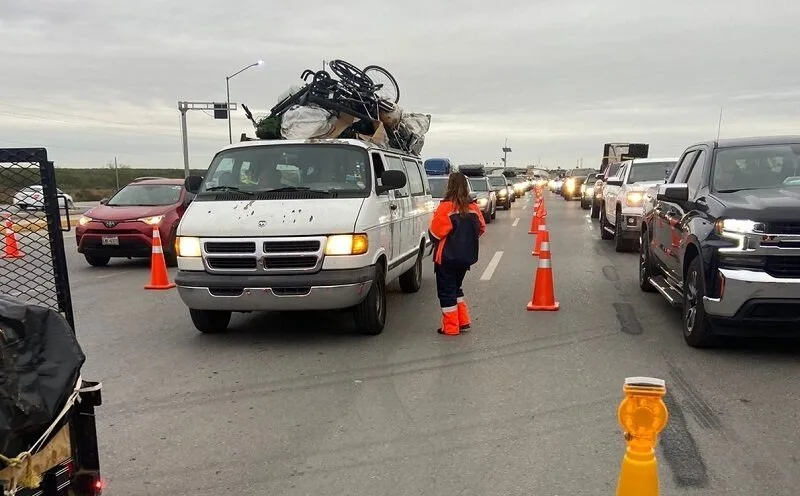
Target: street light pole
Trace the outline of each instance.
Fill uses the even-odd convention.
[[[228,122],[229,132],[229,143],[232,144],[232,127],[230,111],[230,95],[229,82],[232,78],[250,68],[264,64],[263,60],[258,60],[258,61],[247,66],[233,74],[229,76],[226,76],[226,80],[227,110],[226,108]]]

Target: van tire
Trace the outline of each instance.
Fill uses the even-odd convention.
[[[227,332],[232,314],[230,311],[208,310],[189,309],[191,320],[198,331],[205,334],[215,334]]]
[[[421,287],[422,281],[422,268],[424,250],[422,247],[418,254],[414,266],[408,270],[399,277],[399,283],[401,290],[405,293],[417,293]]]
[[[369,335],[377,335],[381,334],[385,326],[386,316],[386,289],[384,266],[378,263],[375,267],[375,275],[369,292],[364,300],[354,307],[354,318],[357,330],[360,334]]]

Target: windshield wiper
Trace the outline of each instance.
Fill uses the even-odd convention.
[[[731,189],[727,189],[717,190],[718,193],[735,193],[744,190],[756,189],[754,188],[733,188]]]
[[[203,192],[223,191],[242,193],[253,197],[254,193],[250,191],[242,190],[240,188],[233,186],[216,186],[208,188]]]
[[[332,194],[329,190],[312,189],[308,187],[298,186],[288,186],[286,187],[274,188],[270,189],[258,190],[258,192],[274,193],[285,192],[297,192],[301,191],[304,192],[309,192],[325,194]]]

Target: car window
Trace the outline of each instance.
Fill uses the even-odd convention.
[[[415,162],[407,159],[403,159],[407,175],[409,189],[412,196],[424,195],[424,188],[422,178],[419,170]]]
[[[489,187],[487,181],[485,177],[481,177],[477,178],[469,178],[469,182],[473,191],[480,192],[484,192],[489,191]]]
[[[688,177],[686,182],[688,186],[689,194],[689,198],[694,198],[699,188],[701,187],[703,179],[704,165],[706,153],[704,150],[700,150],[698,157]]]
[[[673,183],[685,183],[687,178],[689,174],[691,165],[697,151],[693,150],[688,152],[682,157],[674,171],[673,176],[674,178]]]
[[[403,172],[408,178],[408,174],[403,166],[403,162],[400,158],[392,156],[386,156],[386,164],[387,170],[397,170]],[[403,188],[394,189],[394,198],[405,198],[410,196],[409,189],[409,180]]]
[[[106,203],[110,206],[163,206],[175,204],[179,201],[183,187],[182,185],[166,184],[137,184],[133,183],[124,187]]]
[[[796,187],[800,184],[800,144],[782,144],[763,146],[741,147],[717,150],[714,161],[712,185],[716,191],[725,192],[736,191],[744,189],[760,189]]]
[[[676,162],[666,161],[668,162],[657,162],[635,163],[632,166],[631,171],[628,177],[627,184],[642,182],[663,181],[667,172]]]

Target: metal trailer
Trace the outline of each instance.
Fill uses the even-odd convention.
[[[65,196],[58,195],[54,165],[49,159],[45,148],[0,148],[0,216],[3,224],[1,233],[5,238],[9,227],[13,234],[13,243],[19,252],[19,256],[9,256],[7,238],[0,241],[0,292],[38,306],[48,307],[61,313],[75,332],[74,318],[63,235],[71,226]],[[44,444],[43,453],[58,443],[65,456],[41,475],[42,481],[37,489],[18,489],[17,494],[21,496],[95,496],[102,494],[103,484],[100,474],[97,434],[94,411],[102,402],[99,382],[81,382],[79,397],[62,422],[68,429],[58,431],[66,435],[61,439],[55,434]],[[22,189],[41,197],[34,210],[17,206]]]

